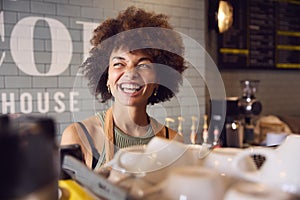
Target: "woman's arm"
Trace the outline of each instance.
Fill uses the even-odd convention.
[[[82,152],[84,157],[85,163],[89,168],[91,168],[92,158],[91,154],[91,150],[89,149],[87,141],[81,128],[78,123],[74,123],[70,125],[63,131],[60,145],[69,145],[76,144],[80,145]]]
[[[95,147],[100,154],[101,154],[104,146],[104,142],[105,140],[104,136],[103,129],[99,120],[97,116],[92,116],[88,118],[82,121],[82,122],[87,130],[87,134],[89,134],[91,141],[89,142],[87,137],[86,134],[78,123],[74,123],[68,126],[64,131],[62,135],[61,141],[61,145],[79,144],[81,147],[82,153],[83,153],[86,164],[89,168],[92,168],[93,156],[93,155],[90,142],[93,143],[94,149]]]

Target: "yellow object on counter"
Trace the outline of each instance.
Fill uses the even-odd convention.
[[[94,200],[98,199],[75,181],[70,179],[68,180],[60,180],[59,183],[59,189],[61,190],[61,194],[59,200],[82,200],[80,199],[89,200]]]

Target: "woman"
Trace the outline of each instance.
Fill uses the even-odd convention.
[[[146,111],[147,105],[156,103],[166,101],[173,97],[182,81],[182,73],[186,68],[182,57],[183,49],[182,41],[179,35],[173,31],[165,15],[152,13],[132,6],[122,12],[114,19],[109,19],[105,21],[94,30],[94,34],[91,40],[93,47],[90,52],[90,56],[81,66],[84,75],[89,81],[89,88],[93,95],[103,103],[112,99],[112,107],[106,111],[97,113],[79,123],[74,123],[67,127],[62,135],[61,145],[74,144],[78,144],[81,146],[87,166],[93,169],[98,169],[106,162],[112,159],[115,152],[120,148],[141,144],[146,144],[155,136],[183,141],[182,137],[172,130],[165,127],[149,116]]]

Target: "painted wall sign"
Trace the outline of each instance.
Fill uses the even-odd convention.
[[[45,17],[29,16],[18,21],[13,27],[9,37],[10,42],[9,45],[11,56],[17,68],[28,76],[37,77],[53,77],[61,75],[70,65],[73,53],[73,42],[69,32],[65,25],[56,19]],[[52,112],[61,113],[67,111],[75,112],[79,110],[77,97],[80,96],[79,92],[71,91],[67,93],[62,91],[57,91],[50,96],[49,92],[42,91],[40,92],[30,92],[22,91],[17,98],[16,92],[0,92],[2,114],[19,112],[22,113],[29,113],[36,112],[43,113]],[[35,59],[34,40],[35,40],[34,33],[38,21],[42,21],[48,25],[50,33],[51,47],[51,61],[49,64],[49,69],[44,72],[38,71]],[[80,21],[76,21],[76,23],[82,25],[82,42],[84,59],[87,57],[90,46],[89,40],[90,40],[92,31],[97,24],[95,23]],[[4,12],[0,11],[0,42],[3,44],[8,37],[5,34],[5,27]],[[5,60],[7,53],[4,48],[0,54],[0,68],[5,64]],[[50,106],[50,99],[54,100],[54,105]],[[68,108],[64,101],[68,101]],[[5,72],[1,76],[6,76]],[[9,88],[4,89],[9,90]]]

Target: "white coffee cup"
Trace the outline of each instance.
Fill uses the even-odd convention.
[[[209,154],[211,150],[208,147],[196,144],[187,144],[187,149],[183,156],[185,156],[186,159],[188,163],[188,165],[202,165],[204,158]]]
[[[176,141],[172,141],[157,137],[155,137],[146,145],[137,145],[121,149],[117,152],[114,158],[116,161],[118,167],[129,173],[136,173],[143,172],[147,173],[163,169],[169,166],[179,164],[187,164],[192,163],[191,156],[187,154],[188,146],[182,143]]]
[[[278,188],[273,188],[263,184],[259,183],[255,183],[242,181],[243,182],[238,182],[229,188],[226,192],[224,198],[224,200],[275,200],[273,199],[280,200],[289,200],[293,199],[292,195],[277,189]]]
[[[113,164],[113,169],[126,173],[130,173],[139,176],[145,176],[146,179],[154,183],[162,181],[167,175],[169,170],[178,166],[195,165],[199,158],[195,157],[198,152],[198,150],[201,151],[201,146],[197,146],[196,148],[192,148],[185,144],[176,141],[172,141],[157,137],[154,137],[147,145],[143,146],[132,146],[127,148],[121,149],[117,152],[112,162]]]
[[[203,199],[208,200],[219,200],[223,199],[224,194],[225,190],[222,180],[219,174],[215,171],[211,169],[206,168],[197,166],[186,166],[184,167],[177,167],[171,170],[166,180],[165,186],[162,191],[164,196],[168,199],[176,200],[180,199],[195,200]]]
[[[220,174],[227,190],[228,186],[229,187],[238,180],[240,179],[239,175],[236,172],[232,165],[232,162],[235,156],[243,150],[239,148],[234,148],[228,147],[230,148],[217,148],[212,150],[209,154],[203,161],[202,165],[205,167],[210,168],[215,170]],[[256,169],[257,168],[253,159],[249,157],[249,158],[244,160],[240,163],[240,167],[243,169],[251,171]]]
[[[239,153],[243,151],[242,149],[238,148],[217,148],[212,150],[209,154],[203,161],[203,165],[209,168],[215,169],[217,171],[224,176],[234,176],[232,177],[238,176],[232,166],[232,162],[235,156]],[[252,170],[256,170],[256,166],[254,160],[249,157],[239,164],[242,169],[251,171]]]
[[[116,155],[118,166],[119,167],[127,172],[131,173],[135,173],[146,172],[150,170],[153,164],[153,159],[149,158],[147,154],[145,154],[145,147],[143,146],[133,146],[123,149],[121,149]]]
[[[271,186],[300,196],[300,160],[297,158],[300,153],[300,135],[292,134],[287,136],[285,141],[279,146],[276,149],[264,147],[255,147],[247,149],[239,153],[234,159],[232,163],[234,170],[238,173],[240,177],[246,180],[254,182],[263,183]],[[241,169],[240,164],[246,158],[253,154],[260,155],[264,156],[266,159],[261,167],[257,170],[252,171]]]

